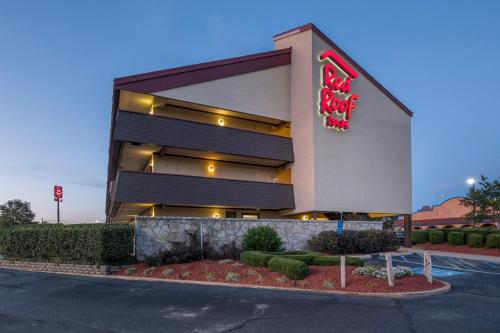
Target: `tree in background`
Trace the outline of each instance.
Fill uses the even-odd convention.
[[[9,226],[23,224],[27,224],[32,223],[35,217],[35,213],[31,210],[31,206],[29,202],[23,201],[18,199],[8,200],[4,205],[0,205],[0,226]]]
[[[472,221],[474,225],[484,220],[500,218],[500,180],[488,181],[487,177],[481,174],[481,179],[477,188],[475,186],[471,186],[466,196],[461,200],[461,204],[467,207],[472,207],[471,211],[465,215],[466,218]]]

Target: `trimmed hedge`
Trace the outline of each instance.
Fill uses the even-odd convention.
[[[262,253],[264,252],[256,251],[245,251],[240,254],[240,260],[244,263],[251,266],[256,267],[267,267],[269,260],[273,258],[273,255]]]
[[[427,243],[429,240],[429,231],[427,230],[412,230],[412,242],[416,244],[420,244]]]
[[[340,256],[330,256],[315,252],[297,251],[269,252],[253,251],[246,251],[241,253],[240,258],[243,263],[256,267],[267,267],[270,259],[274,257],[296,260],[303,262],[307,265],[330,266],[340,265]],[[346,265],[351,266],[363,266],[364,262],[362,259],[346,256]]]
[[[500,234],[491,234],[487,236],[486,241],[486,246],[489,248],[500,248]]]
[[[465,243],[464,238],[464,233],[462,232],[457,231],[453,231],[448,233],[448,243],[452,244],[453,245],[462,245]]]
[[[439,230],[430,230],[429,233],[429,241],[433,244],[439,244],[444,243],[444,235],[443,231]]]
[[[323,266],[333,266],[340,265],[340,257],[338,256],[316,256],[313,261],[312,265]],[[346,257],[346,265],[349,266],[363,266],[365,262],[361,259],[354,257]]]
[[[0,253],[10,260],[81,264],[105,264],[118,262],[129,257],[133,251],[133,241],[134,235],[133,226],[118,224],[80,224],[76,225],[40,225],[11,227],[3,230],[0,234]]]
[[[483,235],[474,233],[467,235],[467,245],[470,247],[482,247],[483,245]]]
[[[287,276],[293,280],[301,280],[305,278],[309,275],[309,269],[307,265],[303,262],[298,260],[284,258],[279,256],[275,256],[268,262],[268,266],[271,271],[277,272],[283,274]]]
[[[485,240],[488,235],[495,231],[496,230],[486,227],[469,227],[465,228],[461,228],[460,231],[463,232],[466,239],[471,234],[479,234],[483,236],[483,241]]]
[[[268,226],[259,226],[250,229],[246,232],[242,241],[242,246],[245,251],[279,251],[282,246],[282,241],[277,232],[272,228]]]
[[[444,236],[444,241],[445,243],[448,242],[448,236],[450,232],[456,231],[460,231],[460,229],[454,228],[441,228],[443,229],[439,229],[443,232]]]
[[[398,240],[395,234],[389,231],[375,230],[365,230],[361,231],[345,230],[340,238],[335,231],[323,231],[311,237],[308,241],[308,245],[311,250],[323,253],[334,254],[365,253],[372,253],[390,251],[396,250],[399,246]]]
[[[318,256],[314,254],[300,254],[298,255],[280,255],[281,259],[282,258],[297,260],[301,261],[308,265],[312,265],[314,261],[314,259]]]

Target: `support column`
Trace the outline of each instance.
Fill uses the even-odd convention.
[[[408,214],[404,215],[404,246],[407,247],[412,247],[412,234],[411,236],[412,228],[412,216],[411,214]]]

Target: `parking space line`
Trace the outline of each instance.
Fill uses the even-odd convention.
[[[450,267],[437,265],[433,265],[433,267],[447,269],[457,270],[471,272],[479,273],[496,275],[500,275],[500,272],[492,272],[477,270],[471,269],[461,268],[455,265],[452,265],[456,267]],[[421,263],[409,261],[395,260],[393,258],[393,262],[408,263],[414,264],[416,265],[423,266],[423,264]]]

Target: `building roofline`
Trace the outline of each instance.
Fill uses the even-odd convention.
[[[291,29],[279,34],[272,37],[274,41],[303,32],[310,30],[314,32],[322,39],[334,49],[344,58],[349,62],[360,72],[373,84],[379,89],[397,105],[406,113],[411,117],[413,116],[413,112],[405,105],[391,93],[379,82],[354,60],[335,43],[321,31],[312,23],[309,23],[304,25]]]
[[[214,75],[208,75],[203,78],[195,79],[196,83],[247,73],[274,67],[290,64],[290,60],[291,48],[283,49],[242,56],[179,67],[127,76],[114,79],[114,85],[116,89],[127,89],[130,84],[136,84],[141,81],[156,80],[171,76],[186,75],[198,75],[199,72],[210,71],[225,66],[236,65],[232,71],[225,71],[228,73],[221,73],[220,77],[214,77]],[[280,57],[280,61],[268,61],[272,58]],[[169,86],[163,89],[146,92],[152,92],[174,88]],[[174,87],[185,85],[181,84]]]

